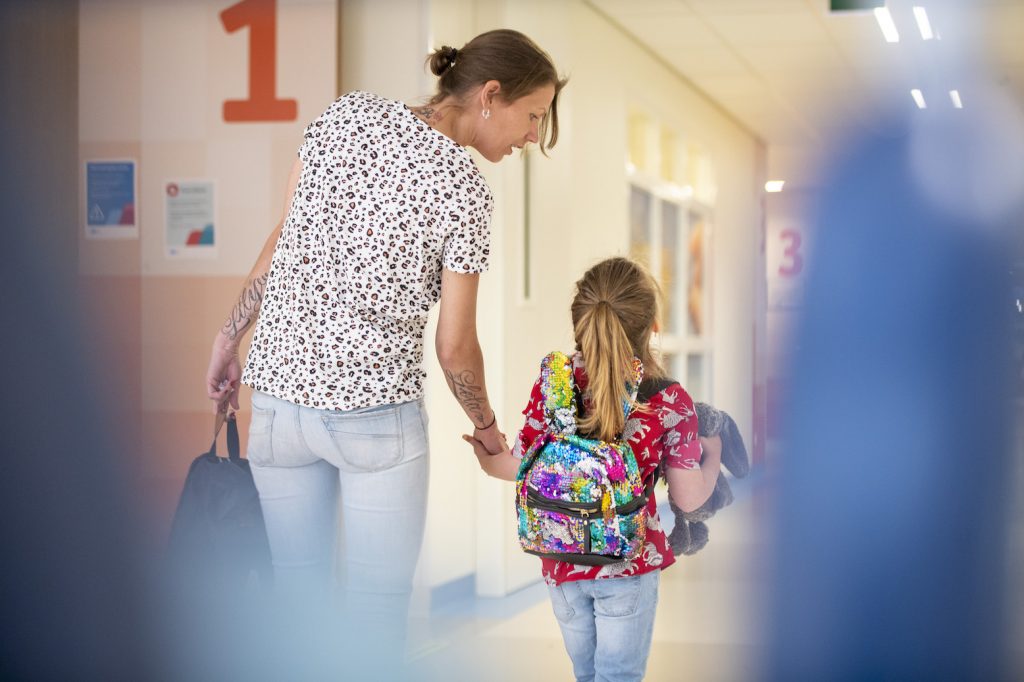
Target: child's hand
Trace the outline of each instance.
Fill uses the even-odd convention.
[[[513,456],[502,438],[503,448],[501,452],[492,455],[487,449],[482,442],[465,433],[462,439],[472,446],[481,469],[489,476],[506,480],[515,480],[519,465],[519,460]]]

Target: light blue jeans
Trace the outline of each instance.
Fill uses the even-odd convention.
[[[568,582],[559,586],[549,585],[549,593],[555,615],[560,627],[566,649],[572,661],[576,682],[615,682],[638,681],[643,678],[651,645],[661,571],[656,570],[637,576]]]
[[[317,410],[255,391],[247,455],[259,494],[273,560],[275,593],[294,604],[329,604],[337,555],[344,575],[345,607],[361,637],[390,640],[384,650],[403,646],[413,577],[424,535],[429,465],[426,413],[422,401],[346,411]],[[340,497],[343,546],[335,552]]]

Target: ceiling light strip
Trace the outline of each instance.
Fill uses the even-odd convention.
[[[888,8],[884,7],[874,8],[873,12],[886,41],[890,43],[899,42],[899,34],[897,30],[891,14]]]
[[[913,11],[922,39],[927,41],[933,39],[934,35],[925,8],[920,6],[914,6]]]

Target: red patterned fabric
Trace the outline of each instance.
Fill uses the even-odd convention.
[[[692,399],[678,383],[672,382],[650,398],[643,409],[635,409],[630,415],[623,434],[632,447],[642,474],[645,478],[652,475],[664,456],[669,466],[693,469],[699,467],[701,448],[698,438],[698,422]],[[644,549],[639,556],[631,560],[603,566],[587,566],[542,559],[542,572],[547,583],[556,584],[578,580],[597,579],[637,575],[665,568],[676,561],[658,517],[657,502],[653,493],[648,503],[649,521]],[[541,391],[541,379],[538,375],[532,390],[529,402],[523,412],[525,423],[518,435],[513,450],[514,456],[521,457],[537,437],[544,432],[544,401]],[[578,352],[573,357],[575,383],[582,390],[586,389],[587,379],[581,356]]]

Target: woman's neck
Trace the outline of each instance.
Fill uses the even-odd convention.
[[[414,114],[432,128],[449,138],[462,147],[471,146],[471,137],[465,129],[466,127],[463,122],[462,109],[450,100],[449,97],[434,105],[428,105],[410,108]]]

